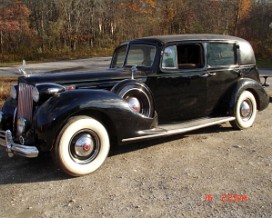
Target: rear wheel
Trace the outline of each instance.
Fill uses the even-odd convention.
[[[104,162],[108,155],[110,147],[109,137],[107,132],[104,126],[98,121],[92,118],[83,116],[79,116],[71,119],[65,126],[61,132],[59,136],[58,141],[55,147],[55,158],[62,170],[69,174],[73,176],[80,176],[88,174],[93,172],[99,168]]]
[[[255,120],[257,112],[257,107],[256,100],[254,96],[251,92],[247,91],[244,91],[239,97],[235,107],[235,120],[231,122],[231,124],[234,128],[239,129],[244,129],[248,128],[252,126]]]

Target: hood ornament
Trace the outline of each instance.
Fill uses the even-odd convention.
[[[26,70],[25,72],[26,62],[24,59],[21,66],[20,65],[18,69],[20,74],[24,75],[25,77],[27,75]]]

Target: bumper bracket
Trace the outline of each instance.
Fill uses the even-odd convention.
[[[13,157],[14,155],[14,154],[29,158],[33,158],[38,157],[39,153],[39,152],[37,148],[38,147],[25,145],[18,144],[13,142],[12,135],[11,131],[9,130],[4,131],[0,130],[0,146],[6,147],[6,151],[7,151],[9,157]]]

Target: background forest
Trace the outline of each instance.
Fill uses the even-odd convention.
[[[183,0],[70,0],[0,0],[0,62],[28,60],[39,60],[46,59],[88,57],[99,55],[110,55],[114,47],[122,41],[143,36],[163,34],[204,33],[211,33],[235,35],[249,40],[253,46],[258,58],[272,59],[272,1],[266,0],[205,0],[199,1]]]

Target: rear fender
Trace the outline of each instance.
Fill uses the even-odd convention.
[[[234,86],[232,89],[233,90],[232,92],[231,99],[229,107],[230,111],[230,114],[233,115],[234,113],[236,102],[237,102],[239,97],[242,93],[244,91],[250,91],[254,96],[256,100],[257,104],[257,109],[260,111],[264,110],[268,105],[269,103],[269,97],[264,89],[260,83],[254,80],[246,78],[239,80]]]

